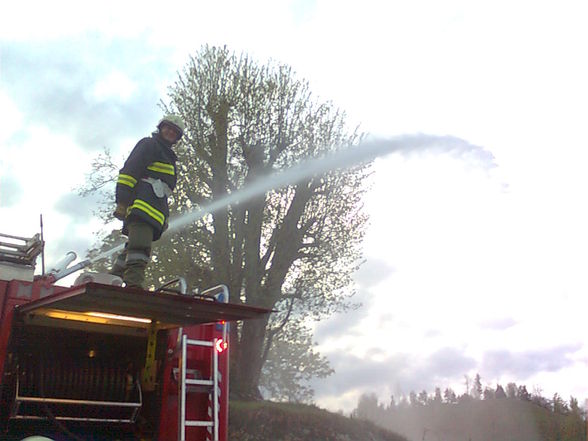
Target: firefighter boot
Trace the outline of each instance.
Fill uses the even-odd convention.
[[[125,265],[123,275],[123,279],[127,287],[136,287],[143,288],[146,267],[150,260],[151,246],[153,238],[153,229],[148,224],[140,222],[135,222],[128,225],[128,240]]]

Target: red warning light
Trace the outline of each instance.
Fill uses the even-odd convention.
[[[216,342],[216,349],[218,353],[221,353],[228,348],[228,343],[222,339],[218,339]]]

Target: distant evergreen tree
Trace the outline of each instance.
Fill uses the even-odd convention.
[[[533,393],[531,395],[531,401],[537,405],[546,409],[551,410],[552,410],[552,402],[548,399],[542,396],[542,394],[543,390],[537,385],[535,385],[533,389]]]
[[[409,401],[411,406],[415,407],[419,405],[420,404],[418,398],[418,397],[415,391],[410,391],[409,396]]]
[[[502,399],[507,397],[507,396],[503,388],[499,383],[496,388],[495,394],[495,398],[498,399]]]
[[[581,415],[582,413],[578,403],[578,400],[572,396],[570,396],[569,404],[570,410],[571,413],[574,414]]]
[[[486,387],[484,390],[483,395],[483,399],[486,400],[494,399],[495,397],[495,393],[493,389],[489,387]]]
[[[558,393],[555,393],[553,397],[552,405],[553,409],[553,412],[556,413],[565,414],[569,412],[569,409],[567,403],[561,397]]]
[[[434,396],[433,401],[434,404],[440,404],[444,401],[443,400],[440,387],[436,387]]]
[[[507,384],[506,393],[508,398],[517,398],[518,394],[517,386],[516,383],[511,382]]]
[[[465,389],[465,393],[466,395],[470,394],[470,384],[471,380],[469,376],[467,374],[465,375],[464,376]]]
[[[378,399],[375,393],[363,393],[359,398],[357,406],[351,413],[352,417],[364,419],[375,419],[378,413]]]
[[[446,403],[451,404],[457,403],[457,397],[454,391],[450,388],[446,388],[443,395],[445,404]]]
[[[472,397],[475,399],[481,399],[483,390],[482,388],[481,377],[479,373],[477,373],[474,379],[473,385],[472,388]]]
[[[428,394],[426,390],[422,390],[419,394],[418,396],[418,400],[421,405],[425,406],[429,403],[429,399]]]
[[[525,385],[522,385],[518,387],[518,398],[521,400],[526,401],[530,401],[531,399],[531,397]]]
[[[396,401],[394,395],[391,395],[389,404],[388,409],[388,410],[393,411],[396,409],[397,405],[396,406]]]
[[[406,396],[404,395],[402,395],[398,403],[397,409],[402,409],[404,410],[410,407],[410,405]]]

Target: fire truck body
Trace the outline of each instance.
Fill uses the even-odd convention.
[[[20,440],[27,436],[40,435],[54,439],[115,440],[209,440],[226,441],[228,426],[228,382],[229,378],[227,334],[228,322],[259,317],[270,312],[264,309],[228,303],[226,287],[220,286],[197,297],[168,291],[154,292],[90,282],[68,288],[59,286],[26,272],[22,262],[6,259],[0,248],[0,376],[1,380],[0,439]]]

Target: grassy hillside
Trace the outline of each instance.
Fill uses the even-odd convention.
[[[314,406],[284,403],[260,402],[245,402],[231,401],[230,407],[229,440],[234,441],[407,441],[404,437],[385,430],[369,422],[349,418],[320,409]]]

